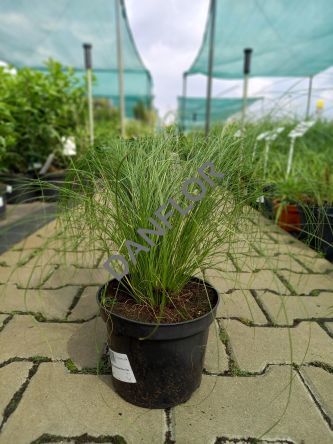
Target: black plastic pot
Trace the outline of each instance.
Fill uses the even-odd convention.
[[[38,196],[35,185],[31,180],[34,178],[32,175],[28,175],[19,174],[15,175],[5,174],[0,174],[0,181],[7,186],[6,199],[8,204],[15,204],[30,203],[36,200]]]
[[[40,176],[39,179],[46,184],[40,183],[38,191],[42,200],[49,202],[56,202],[59,198],[60,190],[65,182],[66,171],[60,171],[53,173],[49,173],[43,176]]]
[[[274,193],[276,189],[276,185],[274,184],[268,184],[263,187],[263,197],[262,201],[258,204],[258,208],[262,214],[266,217],[270,219],[274,219],[274,210],[273,203]]]
[[[315,249],[324,253],[326,259],[333,261],[333,207],[326,206],[322,207],[316,206],[303,206],[299,208],[301,216],[302,238],[304,239]]]
[[[6,185],[0,183],[0,220],[1,220],[5,219],[6,215]]]
[[[209,327],[215,317],[219,300],[218,293],[206,282],[206,287],[212,288],[214,292],[214,299],[212,303],[212,311],[196,319],[173,324],[150,324],[130,320],[118,315],[110,313],[100,304],[100,298],[107,284],[98,290],[97,299],[101,309],[101,315],[107,325],[108,335],[108,344],[110,351],[114,387],[117,393],[128,402],[141,407],[162,409],[171,407],[187,401],[195,390],[200,386]],[[115,376],[123,358],[128,361],[136,382],[126,382],[119,380]],[[193,278],[193,282],[204,283],[198,279]]]

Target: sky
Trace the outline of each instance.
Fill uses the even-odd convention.
[[[163,119],[175,113],[177,106],[176,97],[182,93],[182,74],[190,67],[196,56],[201,43],[208,13],[209,0],[125,0],[130,25],[140,54],[146,66],[152,73],[154,84],[155,105]],[[283,107],[283,112],[291,117],[295,115],[301,117],[305,114],[308,88],[308,79],[257,78],[250,80],[249,95],[264,95],[265,99],[263,103],[253,105],[252,109],[253,113],[266,112],[272,108]],[[327,117],[333,118],[333,67],[314,78],[311,111],[315,111],[317,98],[325,99],[325,113]],[[240,97],[242,93],[242,81],[233,81],[213,80],[213,96],[219,95]],[[190,77],[188,84],[188,94],[195,96],[204,96],[206,89],[206,78],[199,75]]]

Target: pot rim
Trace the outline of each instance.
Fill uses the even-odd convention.
[[[139,325],[152,328],[159,327],[157,328],[166,327],[174,327],[182,325],[188,325],[194,323],[207,317],[214,314],[220,301],[220,297],[218,292],[213,285],[199,278],[191,276],[191,280],[194,279],[205,284],[205,286],[212,288],[214,291],[216,296],[216,300],[214,305],[212,305],[210,310],[201,316],[194,319],[191,319],[184,321],[172,323],[150,323],[134,320],[112,312],[107,312],[101,304],[100,300],[100,296],[103,289],[116,279],[111,280],[99,287],[96,296],[97,303],[100,309],[105,311],[110,318],[112,316],[119,319],[130,323],[134,325]]]

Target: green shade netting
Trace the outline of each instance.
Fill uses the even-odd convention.
[[[206,98],[198,97],[178,97],[178,113],[180,121],[185,129],[194,129],[196,128],[201,129],[205,125],[206,113]],[[241,111],[243,104],[243,98],[211,98],[211,122],[214,123],[224,121],[231,116]],[[246,100],[248,106],[261,99],[259,98],[250,98]]]
[[[301,77],[313,75],[327,68],[333,64],[333,0],[216,0],[215,50],[214,52],[213,77],[231,79],[241,78],[243,74],[243,48],[253,48],[251,76],[297,76]],[[202,45],[196,59],[187,74],[207,74],[210,29],[211,25],[211,14],[207,23]]]
[[[84,75],[84,67],[82,43],[89,43],[93,44],[93,69],[96,81],[93,87],[93,95],[107,97],[115,97],[119,95],[118,84],[116,33],[116,4],[114,0],[0,0],[0,59],[12,64],[18,68],[26,66],[38,69],[44,69],[46,60],[51,57],[64,65],[73,67],[78,71],[78,75]],[[127,18],[124,1],[120,0],[120,21],[122,40],[124,72],[124,82],[125,96],[136,97],[145,101],[147,96],[151,96],[152,83],[150,73],[145,67],[136,48]]]
[[[126,96],[125,99],[125,112],[127,117],[134,118],[134,109],[138,102],[139,101],[143,102],[148,109],[151,105],[151,97],[149,96],[142,96],[138,101],[138,96]],[[113,106],[118,107],[119,107],[119,96],[113,96],[109,97]]]

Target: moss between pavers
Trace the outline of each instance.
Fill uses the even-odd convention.
[[[96,437],[86,434],[78,436],[70,437],[60,436],[48,434],[43,434],[42,436],[30,443],[33,444],[44,444],[65,442],[69,442],[77,444],[81,444],[88,443],[90,444],[95,443],[120,444],[127,444],[126,440],[122,437],[118,435],[113,436],[109,436],[103,435]]]
[[[35,363],[29,371],[28,376],[24,382],[21,386],[14,394],[8,405],[6,407],[3,413],[3,418],[2,422],[0,426],[0,432],[10,416],[16,409],[31,379],[35,374],[37,372],[38,366],[38,365],[40,365]]]
[[[226,375],[235,376],[253,376],[253,373],[241,370],[233,356],[231,344],[229,337],[225,329],[223,329],[220,325],[220,333],[219,335],[222,342],[225,346],[226,350],[229,360],[229,369],[226,373]]]
[[[78,369],[74,362],[70,359],[65,360],[64,363],[65,367],[73,374],[86,374],[103,375],[107,375],[112,373],[108,355],[106,353],[102,355],[97,364],[97,367],[90,367],[92,368],[87,367],[80,369]]]

